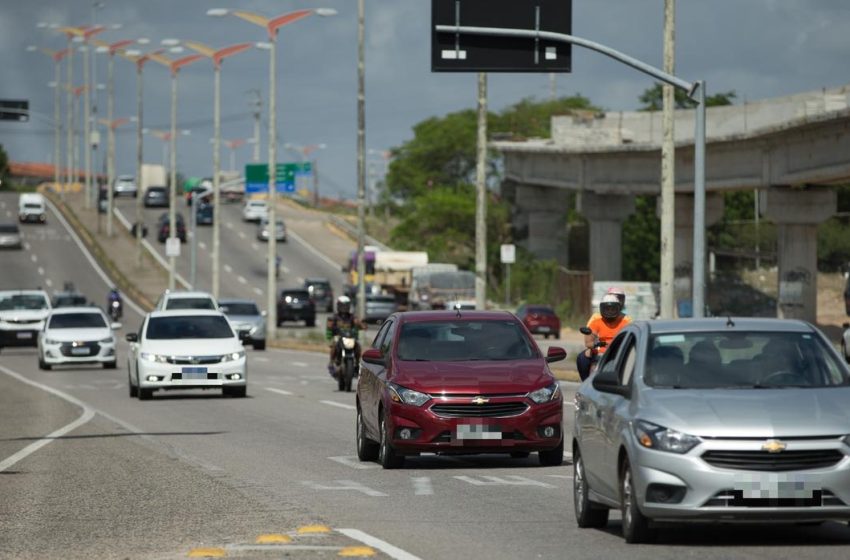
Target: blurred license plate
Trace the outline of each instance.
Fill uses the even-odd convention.
[[[457,425],[456,430],[456,436],[458,440],[502,440],[502,433],[501,428],[497,426],[479,425]]]
[[[182,377],[184,380],[189,379],[194,379],[194,380],[207,378],[207,367],[187,367],[182,369]]]
[[[794,499],[799,500],[812,498],[815,491],[820,491],[820,484],[805,475],[784,473],[762,473],[736,476],[734,489],[740,491],[744,499]]]
[[[20,339],[30,339],[34,336],[32,332],[18,332],[17,334],[17,338]]]
[[[537,327],[540,332],[550,332],[550,327],[546,326]]]
[[[72,348],[71,350],[71,354],[74,355],[89,355],[90,353],[90,349],[86,347],[79,347],[77,348]]]

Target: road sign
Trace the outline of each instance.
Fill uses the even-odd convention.
[[[29,104],[28,100],[0,100],[0,121],[10,121],[29,122]]]
[[[295,193],[295,180],[296,176],[301,176],[310,175],[312,171],[312,165],[308,162],[300,163],[279,163],[276,167],[276,189],[278,193]],[[247,164],[245,167],[245,190],[247,194],[256,193],[263,193],[268,191],[268,164]]]
[[[483,35],[474,35],[443,32],[437,34],[436,25],[487,27],[544,31],[571,34],[572,0],[436,0],[432,0],[432,72],[571,72],[571,45],[549,40]]]
[[[501,263],[506,264],[511,264],[515,263],[515,245],[511,244],[502,244],[500,247]]]
[[[179,238],[175,237],[168,237],[166,241],[165,247],[166,257],[179,257],[181,253],[181,243]]]

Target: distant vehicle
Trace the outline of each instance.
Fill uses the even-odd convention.
[[[56,292],[52,300],[52,305],[53,309],[67,307],[80,307],[89,305],[87,298],[82,294],[74,290],[72,291],[68,291]]]
[[[475,274],[470,271],[454,271],[440,271],[432,272],[424,276],[414,277],[411,284],[409,299],[410,307],[420,310],[458,309],[471,310],[476,308],[475,293]]]
[[[521,305],[516,313],[517,317],[522,321],[531,333],[536,334],[542,334],[547,339],[551,336],[559,340],[560,336],[561,324],[559,318],[551,306],[543,305]]]
[[[256,350],[265,350],[266,344],[266,322],[265,313],[261,312],[254,301],[249,300],[233,299],[224,299],[219,301],[220,309],[228,318],[239,337],[245,344],[249,344]]]
[[[163,186],[151,186],[146,189],[144,196],[143,203],[145,207],[169,207],[169,195],[167,187]]]
[[[304,321],[307,327],[311,327],[315,326],[316,317],[315,304],[311,298],[309,292],[305,289],[283,289],[277,303],[277,320],[278,326],[287,321]]]
[[[0,292],[0,348],[7,346],[37,346],[37,334],[44,328],[44,321],[52,308],[47,293],[42,290],[9,290]]]
[[[268,241],[269,237],[269,226],[267,218],[262,218],[258,227],[257,238],[260,241]],[[287,234],[285,225],[282,219],[276,219],[275,238],[278,241],[283,242],[287,242]]]
[[[33,222],[42,223],[46,223],[47,212],[45,199],[43,195],[38,193],[24,193],[20,195],[18,205],[18,218],[21,223]]]
[[[126,340],[131,343],[128,358],[129,396],[149,401],[156,390],[195,389],[220,389],[225,397],[245,397],[247,388],[247,371],[246,354],[242,344],[225,316],[220,311],[200,310],[180,310],[176,311],[154,311],[147,314],[138,333],[126,334]]]
[[[219,304],[211,294],[201,291],[167,291],[159,298],[155,307],[156,310],[183,310],[187,309],[208,310],[219,310]]]
[[[186,191],[186,202],[188,206],[192,206],[195,198],[197,198],[202,201],[208,203],[210,202],[213,195],[213,190],[211,185],[208,185],[202,182],[202,183]]]
[[[307,289],[317,308],[322,309],[329,313],[333,312],[335,299],[333,289],[330,282],[327,278],[314,277],[304,279],[303,287]]]
[[[413,270],[428,264],[428,253],[421,251],[385,251],[373,246],[365,246],[364,251],[364,282],[379,286],[382,292],[393,294],[402,311],[408,309],[409,295]],[[352,251],[349,260],[343,269],[347,274],[347,286],[358,286],[358,251]]]
[[[258,222],[267,217],[268,211],[267,202],[263,200],[247,200],[242,210],[243,221],[252,222]]]
[[[164,243],[170,236],[170,224],[169,215],[167,212],[160,215],[157,224],[157,238],[160,243]],[[187,241],[187,235],[184,218],[179,212],[175,217],[176,230],[176,237],[178,237],[183,244]]]
[[[40,369],[49,370],[55,365],[82,363],[101,363],[105,369],[114,369],[117,363],[115,341],[113,330],[121,327],[121,323],[111,323],[100,309],[93,307],[69,307],[53,310],[47,318],[45,328],[38,334],[38,363]]]
[[[399,307],[395,299],[395,295],[385,294],[377,294],[367,293],[365,301],[365,310],[364,321],[368,323],[381,323],[398,310]]]
[[[0,248],[19,249],[23,248],[22,235],[19,226],[13,223],[0,223]]]
[[[196,225],[212,225],[214,218],[214,205],[207,203],[197,204],[195,210],[196,214]]]
[[[130,175],[120,175],[115,180],[113,188],[113,192],[115,196],[127,196],[135,198],[138,194],[138,189],[134,177]]]

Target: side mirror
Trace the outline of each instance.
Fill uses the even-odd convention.
[[[111,322],[110,328],[113,330],[118,330],[122,328],[123,326],[123,324],[119,322],[113,322],[112,324]]]
[[[367,363],[375,365],[385,365],[385,359],[383,355],[379,349],[371,348],[364,351],[362,355],[362,360]]]
[[[600,371],[595,374],[592,379],[592,384],[593,388],[600,392],[605,393],[616,394],[624,397],[629,398],[631,394],[631,390],[629,386],[625,386],[620,384],[616,371]]]
[[[138,342],[138,334],[136,333],[127,333],[125,337],[126,341],[129,342],[134,343]]]
[[[546,363],[551,363],[559,361],[566,359],[567,355],[566,350],[560,347],[555,347],[553,346],[548,348],[546,359]]]
[[[850,323],[846,322],[842,324],[842,328],[846,329],[850,328]]]

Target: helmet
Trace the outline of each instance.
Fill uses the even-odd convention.
[[[613,294],[606,294],[600,302],[599,307],[601,316],[605,319],[615,319],[621,312],[622,306],[617,296]]]
[[[615,295],[618,299],[621,305],[621,306],[625,306],[625,301],[626,295],[623,289],[619,287],[612,287],[607,290],[606,294]]]
[[[338,297],[336,302],[338,314],[346,314],[350,313],[351,305],[351,299],[347,296],[343,295]]]

